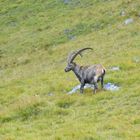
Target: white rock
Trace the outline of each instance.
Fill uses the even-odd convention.
[[[108,83],[104,85],[104,89],[112,91],[115,91],[120,90],[118,89],[121,88],[116,85],[112,83]],[[72,90],[67,93],[67,94],[71,94],[75,93],[80,89],[80,85],[76,85],[78,86],[75,86]],[[85,89],[89,88],[94,89],[94,85],[88,84],[87,83],[84,87],[84,89]]]
[[[114,66],[110,68],[110,70],[115,71],[119,71],[121,69],[117,66]]]
[[[127,15],[126,14],[125,11],[121,11],[120,15],[123,16]]]
[[[128,18],[130,19],[126,19],[124,23],[126,24],[126,25],[134,22],[133,18]]]

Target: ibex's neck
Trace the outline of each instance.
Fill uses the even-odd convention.
[[[79,80],[80,81],[81,81],[82,75],[82,71],[80,66],[76,64],[75,65],[75,66],[73,70],[73,71]]]

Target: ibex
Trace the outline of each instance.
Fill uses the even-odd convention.
[[[65,72],[68,72],[72,70],[74,72],[81,84],[80,89],[80,93],[83,93],[83,90],[86,83],[90,84],[94,84],[94,93],[96,93],[96,91],[98,88],[97,82],[98,83],[100,80],[102,89],[104,85],[104,76],[106,71],[104,67],[100,64],[93,65],[89,66],[80,66],[74,62],[73,62],[77,55],[81,55],[82,51],[84,51],[88,49],[93,50],[92,48],[84,48],[82,49],[81,49],[77,51],[73,52],[68,55],[67,64],[66,69],[65,67]]]

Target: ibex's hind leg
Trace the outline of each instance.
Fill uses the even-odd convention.
[[[103,89],[104,85],[104,77],[102,77],[101,80],[101,86]]]

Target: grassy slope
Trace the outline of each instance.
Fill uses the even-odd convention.
[[[0,5],[0,26],[1,30],[0,35],[0,120],[0,139],[8,140],[47,139],[67,139],[71,140],[76,139],[82,140],[102,139],[106,140],[111,139],[140,139],[140,89],[139,83],[140,81],[139,73],[140,69],[139,63],[140,57],[140,17],[139,19],[140,4],[139,0],[71,0],[68,4],[64,4],[63,0],[44,0],[36,2],[35,0],[26,1],[18,0],[1,0]],[[99,94],[93,95],[91,90],[86,90],[84,95],[77,94],[69,96],[65,93],[78,83],[73,73],[65,74],[64,70],[66,63],[66,58],[69,51],[88,46],[94,48],[94,53],[91,52],[82,59],[77,58],[77,63],[85,64],[102,63],[108,70],[105,78],[105,82],[113,82],[119,84],[121,87],[120,91],[115,92],[105,91],[100,91]],[[115,72],[109,71],[108,67],[118,65],[122,70]],[[125,26],[124,21],[128,18],[133,18],[134,22]],[[125,16],[120,15],[121,11],[125,11]],[[54,96],[49,96],[50,92]]]

